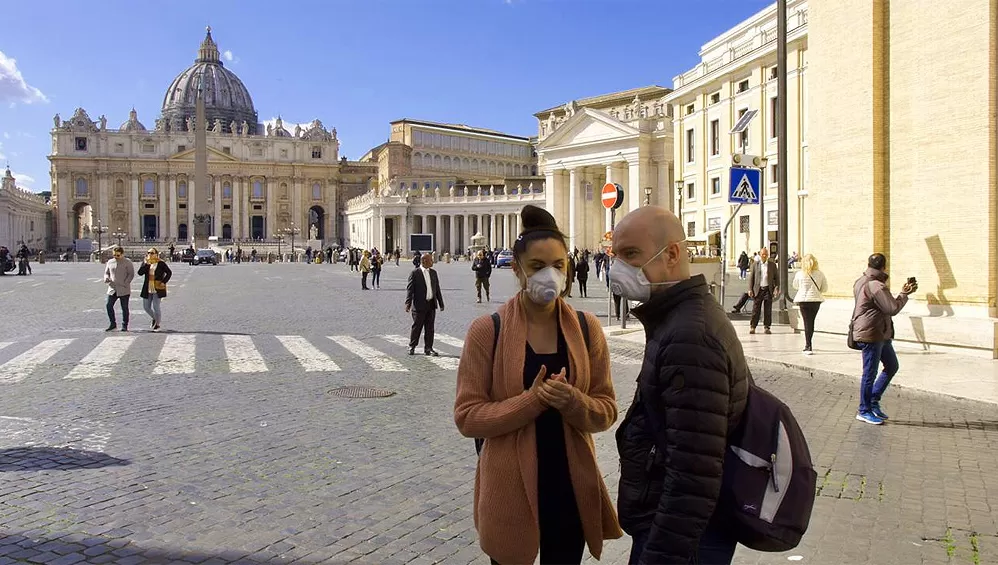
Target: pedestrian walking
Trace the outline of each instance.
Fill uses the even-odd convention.
[[[394,259],[396,266],[399,266],[401,253],[401,249],[397,246],[394,252]]]
[[[887,284],[886,257],[880,253],[875,253],[868,258],[868,268],[854,284],[855,305],[849,330],[856,347],[862,351],[863,370],[861,384],[859,408],[856,419],[872,424],[881,424],[890,418],[881,408],[881,399],[892,379],[899,369],[899,362],[892,343],[894,335],[893,317],[899,313],[908,302],[909,295],[918,290],[917,282],[913,276],[904,284],[899,295],[893,297]],[[882,363],[883,368],[878,377],[877,372]]]
[[[383,255],[379,252],[375,252],[371,258],[371,273],[372,277],[371,281],[373,289],[374,288],[380,289],[380,279],[383,262]]]
[[[174,262],[175,258],[175,246],[172,242],[171,244],[168,249],[169,249],[169,258],[170,262]]]
[[[146,313],[152,318],[151,329],[156,332],[160,329],[162,320],[161,307],[161,300],[167,296],[167,284],[172,276],[172,271],[165,262],[160,261],[158,250],[151,247],[147,252],[146,257],[137,274],[145,277],[140,295],[143,299],[143,307]]]
[[[805,334],[805,346],[803,350],[804,355],[813,355],[812,342],[816,317],[822,302],[824,301],[823,293],[827,291],[827,282],[825,276],[818,268],[818,262],[812,254],[805,254],[800,261],[802,268],[796,273],[792,284],[796,291],[793,301],[798,307],[801,312],[804,324]]]
[[[414,254],[412,262],[413,262],[414,267],[419,268],[421,264],[421,254],[419,251],[415,251]]]
[[[363,290],[368,290],[367,282],[368,276],[372,269],[371,265],[370,252],[364,249],[362,257],[359,262],[359,269],[361,273],[362,287]]]
[[[18,275],[26,276],[31,274],[31,269],[29,261],[30,256],[30,252],[26,244],[23,243],[16,254],[18,265]]]
[[[691,276],[683,225],[674,214],[658,206],[644,206],[625,216],[614,230],[613,249],[615,257],[610,274],[613,285],[625,299],[643,303],[632,311],[645,328],[647,340],[635,397],[616,433],[620,464],[618,509],[621,526],[633,538],[629,564],[730,564],[738,542],[727,533],[724,519],[714,512],[718,505],[728,437],[738,428],[752,378],[737,335],[725,313],[711,295],[704,275]]]
[[[492,265],[486,258],[483,250],[479,250],[473,262],[472,269],[475,274],[475,285],[477,293],[477,302],[482,303],[482,290],[485,289],[486,302],[490,302],[490,277],[492,273]]]
[[[433,262],[431,253],[425,253],[420,258],[421,266],[412,271],[409,277],[406,290],[405,311],[412,314],[413,320],[410,336],[409,356],[414,354],[421,333],[424,333],[424,354],[430,356],[436,356],[440,355],[433,348],[436,313],[437,309],[444,312],[444,303],[440,289],[437,271],[432,268]]]
[[[737,264],[740,273],[739,277],[741,281],[746,279],[750,264],[750,260],[747,254],[744,250],[739,257]]]
[[[780,294],[778,269],[775,262],[769,260],[769,251],[766,247],[759,251],[759,261],[752,264],[748,276],[749,297],[753,299],[752,316],[750,320],[750,334],[755,334],[761,315],[766,334],[771,334],[772,312],[772,301]]]
[[[568,254],[568,278],[567,283],[568,297],[572,297],[572,288],[574,287],[576,274],[576,256],[578,252]]]
[[[533,563],[539,554],[541,564],[581,564],[585,547],[597,559],[601,556],[604,540],[622,537],[596,458],[592,434],[610,429],[618,414],[606,340],[595,315],[575,311],[566,301],[568,269],[567,241],[549,212],[529,204],[521,211],[522,231],[514,244],[512,268],[521,289],[493,315],[478,317],[469,328],[457,373],[455,421],[461,434],[483,439],[475,482],[474,515],[481,549],[497,564]]]
[[[131,283],[135,276],[135,270],[132,262],[124,256],[124,249],[120,246],[115,246],[112,251],[112,257],[105,265],[103,280],[107,287],[106,308],[109,324],[105,331],[114,331],[117,327],[114,308],[116,302],[120,303],[122,319],[121,332],[127,332],[129,322],[129,301],[131,289]]]
[[[587,297],[587,284],[590,267],[587,258],[588,253],[587,251],[576,265],[576,278],[578,282],[580,297]]]

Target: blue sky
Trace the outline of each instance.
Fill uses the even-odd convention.
[[[467,124],[527,136],[537,133],[533,113],[574,99],[653,84],[671,87],[673,77],[697,64],[699,46],[770,4],[768,0],[296,0],[281,2],[246,0],[147,2],[108,0],[93,2],[36,0],[32,2],[8,2],[4,9],[5,29],[0,45],[0,160],[8,161],[20,184],[38,191],[49,189],[48,155],[53,114],[68,118],[82,105],[93,119],[105,113],[111,128],[123,123],[133,105],[145,126],[153,127],[164,93],[174,76],[192,63],[207,24],[231,68],[246,83],[262,122],[280,114],[286,122],[305,122],[318,118],[338,131],[342,155],[354,159],[388,138],[390,120],[406,117]]]

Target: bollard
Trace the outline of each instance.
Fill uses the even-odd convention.
[[[72,258],[74,263],[78,262],[78,256],[77,252],[74,251]]]
[[[38,258],[37,262],[40,264],[44,264],[45,262],[45,257],[44,253],[40,251],[38,254]]]
[[[272,252],[268,252],[267,257],[268,264],[272,264],[274,261],[274,256]]]

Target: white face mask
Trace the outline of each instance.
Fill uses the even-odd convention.
[[[539,270],[527,278],[526,286],[524,289],[531,301],[539,305],[545,305],[551,303],[564,291],[567,277],[562,271],[552,266],[549,266]]]
[[[651,298],[651,286],[673,286],[677,281],[653,283],[648,280],[643,271],[644,267],[662,254],[670,246],[666,245],[640,267],[636,267],[625,262],[619,258],[615,258],[610,270],[610,288],[612,292],[626,299],[646,302]],[[684,243],[684,239],[675,243]]]

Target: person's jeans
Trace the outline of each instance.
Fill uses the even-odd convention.
[[[736,541],[726,536],[720,529],[709,523],[700,540],[699,545],[694,555],[690,559],[688,563],[698,565],[729,565],[733,558],[737,545]],[[643,552],[649,536],[649,530],[632,535],[632,549],[628,561],[628,565],[637,565]]]
[[[816,317],[821,304],[820,302],[799,302],[798,306],[801,312],[803,320],[805,333],[805,343],[807,349],[811,349]]]
[[[899,362],[891,340],[879,341],[881,342],[859,343],[862,351],[863,369],[861,384],[859,413],[868,413],[874,408],[879,408],[882,396],[892,379],[899,369]],[[882,363],[883,369],[877,378],[877,371]]]
[[[372,270],[372,278],[371,283],[372,281],[372,286],[379,287],[380,287],[380,276],[381,272],[380,270],[374,271],[376,270]]]
[[[106,310],[111,325],[116,325],[116,319],[114,309],[115,302],[120,302],[122,314],[123,327],[127,327],[129,322],[129,301],[130,295],[119,296],[115,294],[113,295],[108,295],[106,302]]]
[[[773,296],[771,291],[771,287],[761,287],[754,297],[753,308],[750,323],[751,328],[756,328],[760,320],[760,313],[765,328],[770,328],[772,320],[772,308]]]
[[[476,285],[477,299],[481,302],[483,288],[484,288],[486,297],[488,300],[490,297],[490,279],[487,277],[476,277]]]
[[[368,272],[362,272],[362,289],[368,289],[367,284]]]
[[[740,279],[745,279],[747,275],[748,269],[746,268],[739,268],[740,272]]]
[[[143,299],[143,307],[146,313],[152,318],[156,325],[159,325],[161,321],[161,309],[160,307],[161,299],[158,294],[154,294]]]

